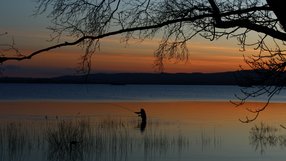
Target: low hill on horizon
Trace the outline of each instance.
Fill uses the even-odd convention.
[[[153,73],[101,73],[85,75],[72,75],[64,76],[49,78],[28,78],[6,77],[0,77],[0,83],[50,83],[85,84],[110,84],[114,85],[135,84],[151,84],[174,85],[236,85],[247,86],[251,85],[249,79],[251,77],[256,77],[255,71],[244,71],[223,72],[213,73]]]

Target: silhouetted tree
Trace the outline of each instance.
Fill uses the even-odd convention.
[[[53,24],[48,28],[53,32],[53,39],[57,40],[58,44],[26,54],[18,52],[14,45],[7,46],[12,52],[5,52],[1,51],[0,59],[0,63],[10,60],[20,60],[29,59],[41,53],[61,47],[78,45],[84,48],[85,52],[82,56],[82,67],[84,71],[90,71],[91,58],[100,46],[102,39],[115,35],[121,35],[123,40],[138,39],[142,41],[156,37],[162,38],[158,48],[153,54],[156,57],[155,64],[160,71],[164,69],[163,63],[165,59],[170,59],[187,60],[189,52],[186,44],[196,36],[212,41],[222,38],[237,38],[242,50],[249,46],[254,48],[259,51],[259,54],[245,59],[248,64],[254,69],[259,70],[271,70],[274,77],[277,72],[284,72],[286,64],[284,54],[286,35],[285,31],[286,27],[286,21],[283,10],[284,6],[282,2],[275,0],[165,0],[62,0],[37,0],[36,15],[47,13]],[[264,94],[268,95],[269,99],[285,85],[282,82],[274,88],[266,86],[262,86],[253,91],[242,91],[246,97],[239,97],[240,101],[237,105],[242,105],[247,98]],[[255,113],[255,119],[266,106],[255,110],[249,110]],[[253,37],[254,35],[258,36],[258,40],[255,42],[248,37]],[[63,37],[68,37],[73,39],[73,41],[64,41]],[[246,122],[253,120],[247,118]]]
[[[157,36],[161,36],[162,40],[158,48],[154,53],[157,59],[156,63],[159,67],[163,67],[162,63],[164,59],[168,59],[175,58],[180,60],[184,60],[188,58],[188,51],[186,43],[191,40],[194,36],[199,36],[211,40],[216,40],[222,37],[231,38],[233,37],[238,39],[243,49],[247,44],[247,34],[253,31],[260,33],[261,38],[257,44],[252,44],[258,46],[264,42],[266,37],[270,37],[280,40],[286,40],[286,35],[280,25],[283,24],[283,14],[281,19],[276,17],[273,13],[281,13],[280,5],[270,0],[266,2],[258,0],[161,0],[157,1],[153,0],[136,0],[132,1],[126,0],[38,0],[38,6],[35,15],[47,13],[53,25],[48,28],[54,33],[53,38],[60,42],[56,45],[27,54],[12,56],[4,54],[0,58],[0,62],[4,62],[8,60],[18,60],[29,59],[36,55],[46,51],[65,46],[80,45],[86,49],[83,59],[85,68],[90,66],[90,58],[99,46],[102,39],[109,36],[122,34],[126,41],[136,38],[143,40]],[[68,42],[61,42],[63,36],[68,36],[74,39],[74,41]]]

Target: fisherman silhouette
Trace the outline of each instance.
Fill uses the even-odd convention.
[[[142,108],[141,109],[139,112],[134,112],[139,115],[137,116],[140,117],[141,117],[141,121],[140,130],[142,132],[144,132],[145,128],[146,128],[147,118],[145,110]]]

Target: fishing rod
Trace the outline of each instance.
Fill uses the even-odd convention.
[[[126,110],[130,112],[134,113],[136,112],[124,106],[118,104],[112,103],[109,104],[122,108],[120,109],[122,109]]]

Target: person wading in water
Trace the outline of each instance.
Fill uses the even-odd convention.
[[[146,128],[147,118],[145,110],[142,108],[141,109],[139,112],[134,112],[139,115],[137,116],[140,117],[141,117],[141,121],[140,130],[142,132],[144,132],[145,128]]]

